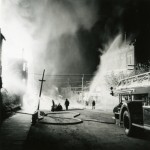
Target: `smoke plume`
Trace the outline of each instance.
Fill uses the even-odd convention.
[[[26,96],[29,101],[35,98],[29,98],[30,93],[37,96],[40,86],[39,80],[41,77],[41,75],[44,68],[46,70],[46,74],[50,75],[61,74],[76,74],[82,71],[86,67],[84,57],[81,52],[80,42],[77,36],[77,32],[81,29],[90,30],[97,20],[97,13],[98,9],[96,0],[56,0],[0,0],[0,25],[2,32],[6,37],[6,41],[3,46],[2,62],[3,66],[3,87],[7,89],[10,92],[16,93],[20,93],[20,89],[25,90],[25,86],[22,86],[22,81],[16,72],[13,65],[13,61],[15,62],[22,59],[23,60],[25,59],[28,63],[28,74],[29,72],[28,81],[28,92]],[[53,85],[48,76],[46,76],[43,91],[47,91],[47,95],[50,95],[57,87]],[[51,92],[50,88],[54,88]]]
[[[4,47],[4,51],[3,59],[9,56],[12,57],[22,57],[22,49],[24,49],[24,57],[30,62],[29,66],[32,66],[32,72],[41,73],[45,69],[48,74],[67,73],[79,72],[79,70],[82,70],[84,62],[84,57],[81,56],[79,45],[79,42],[76,36],[76,32],[81,28],[89,30],[96,21],[97,17],[96,14],[97,12],[96,1],[84,0],[83,1],[77,0],[76,1],[70,0],[30,0],[32,1],[24,0],[14,0],[16,1],[8,0],[5,1],[1,0],[1,26],[3,33],[6,37],[7,41]]]

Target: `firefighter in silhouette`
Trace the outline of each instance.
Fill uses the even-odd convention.
[[[58,111],[62,111],[62,107],[60,103],[59,103],[56,109]]]
[[[65,103],[66,110],[68,110],[69,102],[68,98],[67,100],[66,98]]]
[[[92,103],[92,109],[95,109],[95,100],[93,100]]]
[[[51,111],[54,111],[55,109],[55,104],[54,100],[52,100],[52,104]]]

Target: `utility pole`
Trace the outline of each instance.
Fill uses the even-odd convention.
[[[2,56],[1,58],[2,52],[2,46],[3,40],[6,40],[2,33],[1,32],[1,27],[0,30],[0,125],[2,121],[2,116],[3,118],[2,113],[3,113],[2,110],[3,104],[1,91],[2,85],[2,76],[1,78],[2,74],[2,63],[1,65]]]
[[[38,80],[42,83],[41,84],[39,96],[38,106],[37,110],[39,113],[40,103],[41,94],[42,92],[43,82],[47,80],[44,80],[45,69],[44,69],[42,77],[42,80]]]
[[[42,91],[43,83],[43,82],[47,80],[44,80],[44,77],[45,69],[44,69],[42,77],[42,80],[38,80],[41,82],[41,86],[40,89],[39,98],[37,110],[32,116],[32,124],[34,125],[36,123],[39,118],[40,120],[40,110],[39,112],[40,104],[40,99]]]
[[[68,78],[68,88],[70,85],[70,78]]]
[[[82,101],[83,103],[83,98],[84,86],[84,75],[83,73],[82,80]]]
[[[126,31],[125,34],[125,45],[126,43],[126,37],[127,39],[126,35]]]
[[[22,49],[22,58],[21,62],[22,68],[21,72],[22,84],[24,84],[25,86],[26,82],[26,81],[24,77],[25,75],[25,70],[24,66],[25,68],[24,64],[25,66],[24,61],[24,49]],[[23,98],[24,94],[23,93],[20,97],[20,102],[22,108],[23,106]]]

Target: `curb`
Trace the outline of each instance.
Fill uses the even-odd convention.
[[[55,118],[53,119],[58,118],[59,118],[63,120],[64,119],[71,119],[75,121],[76,122],[45,122],[41,120],[41,121],[38,122],[44,124],[60,125],[72,125],[81,123],[84,122],[80,119],[74,118],[80,115],[80,113],[73,112],[68,111],[64,113],[64,114],[66,114],[70,113],[74,116],[69,118],[70,117],[63,117],[51,116],[47,116],[49,114],[63,114],[63,113],[59,112],[51,113],[51,112],[46,114],[46,116],[48,117]]]
[[[58,125],[73,125],[83,123],[83,121],[79,119],[71,118],[61,118],[64,119],[69,119],[76,120],[76,122],[70,122],[62,123],[48,122],[39,121],[39,123],[44,124]]]

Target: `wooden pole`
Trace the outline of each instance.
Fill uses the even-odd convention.
[[[83,101],[84,89],[84,75],[83,73],[82,80],[82,103]]]
[[[2,121],[2,116],[3,118],[2,114],[3,114],[2,108],[3,106],[2,95],[1,91],[2,85],[2,76],[1,78],[2,74],[2,63],[1,65],[2,56],[1,58],[2,52],[2,46],[3,40],[6,40],[2,33],[1,32],[1,27],[0,29],[0,124]]]
[[[0,90],[0,125],[2,121],[2,116],[3,118],[2,113],[2,98],[1,91],[1,87]]]
[[[44,80],[45,69],[44,69],[42,77],[42,80],[38,80],[42,83],[41,84],[39,96],[39,99],[38,106],[37,110],[39,110],[40,104],[40,99],[42,91],[43,83],[43,82],[47,80]]]

